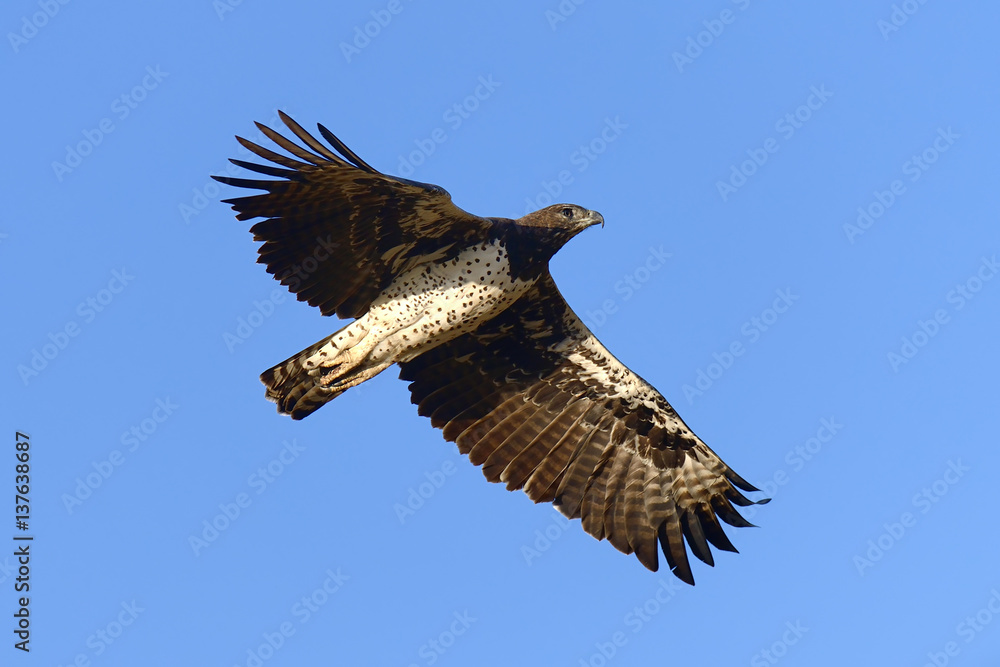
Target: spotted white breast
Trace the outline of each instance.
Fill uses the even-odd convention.
[[[534,280],[523,280],[512,277],[507,251],[503,244],[495,241],[465,249],[452,260],[422,264],[400,275],[374,300],[368,313],[362,318],[380,340],[370,355],[371,360],[407,361],[430,348],[430,340],[436,346],[477,328],[479,324],[493,317],[517,300],[534,284]]]

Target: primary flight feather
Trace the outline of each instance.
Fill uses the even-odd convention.
[[[739,490],[756,491],[699,439],[657,390],[615,358],[586,327],[562,298],[548,270],[549,259],[578,232],[605,221],[599,213],[571,204],[556,204],[516,219],[478,217],[457,208],[443,188],[378,173],[321,124],[318,130],[331,146],[324,145],[285,114],[279,115],[301,145],[258,123],[261,132],[290,155],[280,154],[239,137],[240,144],[278,167],[234,160],[234,164],[278,180],[213,177],[231,185],[265,192],[228,200],[241,220],[264,218],[250,229],[260,245],[258,261],[300,300],[354,322],[261,374],[268,397],[295,420],[307,416],[342,393],[397,363],[418,410],[494,482],[504,482],[509,490],[523,489],[534,502],[552,502],[568,518],[581,518],[584,530],[657,571],[660,548],[673,572],[684,582],[694,583],[684,543],[703,562],[715,564],[710,547],[735,552],[718,519],[733,526],[750,526],[732,506],[753,504]]]

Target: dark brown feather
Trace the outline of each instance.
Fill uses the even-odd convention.
[[[567,406],[557,417],[553,419],[518,453],[513,457],[501,476],[501,480],[507,483],[508,490],[521,489],[538,469],[540,464],[550,455],[560,439],[582,415],[588,405],[584,402],[578,401]]]
[[[241,144],[260,157],[281,166],[284,170],[237,160],[235,164],[280,180],[262,180],[215,176],[216,180],[233,186],[266,191],[262,194],[227,199],[241,220],[265,218],[251,229],[256,240],[261,241],[260,260],[281,283],[300,299],[320,308],[323,314],[357,318],[367,312],[373,299],[399,274],[420,262],[428,254],[442,251],[455,254],[473,240],[489,236],[495,222],[466,213],[452,203],[450,195],[441,187],[383,175],[369,166],[324,128],[320,131],[333,147],[332,151],[285,114],[279,116],[305,147],[258,123],[261,133],[294,157],[288,157],[238,137]]]
[[[534,502],[552,502],[569,518],[581,518],[584,530],[599,539],[607,538],[620,552],[633,553],[651,571],[659,567],[658,552],[661,548],[672,571],[685,582],[694,583],[686,549],[711,566],[714,561],[710,545],[722,550],[735,550],[723,531],[718,518],[732,525],[748,525],[732,506],[751,503],[738,491],[752,489],[691,432],[662,395],[610,355],[570,310],[546,272],[535,287],[504,312],[474,330],[401,364],[401,378],[409,380],[413,403],[476,463],[490,481],[506,482],[508,489],[522,488]]]
[[[626,530],[629,543],[637,557],[644,566],[653,571],[658,571],[658,554],[656,530],[648,519],[643,498],[644,482],[646,467],[637,456],[633,456],[627,477],[624,495],[625,518]]]

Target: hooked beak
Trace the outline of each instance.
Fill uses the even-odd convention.
[[[598,211],[588,210],[588,218],[589,224],[586,226],[593,226],[599,224],[603,227],[604,225],[604,218]]]

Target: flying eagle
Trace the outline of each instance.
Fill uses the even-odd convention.
[[[685,546],[709,566],[715,564],[710,547],[736,552],[717,519],[734,526],[751,526],[733,507],[754,504],[738,491],[757,492],[693,433],[656,389],[615,358],[573,312],[558,290],[548,269],[549,258],[576,234],[604,221],[600,213],[570,204],[555,204],[516,219],[478,217],[458,208],[442,187],[385,175],[368,165],[321,124],[317,128],[331,146],[327,147],[285,114],[279,115],[301,145],[258,123],[259,130],[293,157],[288,157],[237,136],[241,145],[278,167],[232,159],[233,164],[278,180],[255,180],[216,176],[218,182],[265,192],[227,200],[241,221],[263,217],[250,230],[261,244],[258,261],[297,297],[329,315],[354,319],[349,325],[261,374],[267,396],[281,412],[300,420],[349,389],[398,364],[418,410],[494,482],[504,482],[509,490],[523,489],[534,502],[552,502],[567,518],[581,518],[584,530],[657,571],[659,544],[672,571],[683,581],[694,584]]]

